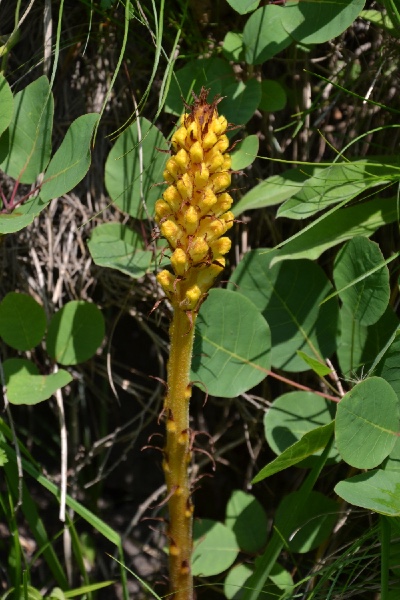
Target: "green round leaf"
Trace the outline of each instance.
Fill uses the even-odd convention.
[[[253,570],[249,565],[245,564],[242,564],[235,566],[230,570],[225,579],[224,586],[224,594],[227,600],[241,600],[245,591],[244,588],[246,582],[249,578],[253,571]]]
[[[385,515],[392,517],[400,517],[400,472],[396,471],[384,471],[380,469],[357,475],[344,481],[339,482],[335,488],[335,492],[348,503]]]
[[[246,82],[236,82],[224,88],[224,97],[218,106],[219,113],[225,116],[229,122],[238,125],[242,125],[248,122],[258,107],[261,99],[261,83],[255,79],[251,79]]]
[[[288,3],[282,12],[282,25],[287,32],[291,36],[296,40],[304,44],[320,44],[328,41],[338,36],[350,26],[364,7],[365,0],[336,0],[333,2],[324,2],[322,6],[320,2],[315,2],[315,0],[296,0]]]
[[[1,108],[0,115],[0,135],[6,130],[10,123],[13,113],[13,97],[11,89],[7,81],[4,76],[0,72],[0,104]]]
[[[157,185],[163,182],[163,172],[166,161],[166,155],[163,150],[168,151],[169,147],[162,133],[145,118],[141,117],[121,134],[108,156],[105,168],[105,182],[108,192],[112,199],[119,208],[134,217],[143,219],[147,218],[143,205],[142,199],[146,202],[147,210],[150,215],[154,212],[154,203],[161,196],[165,187]]]
[[[43,208],[47,205],[41,201],[40,196],[34,198],[29,200],[22,205],[20,205],[9,214],[5,213],[0,214],[0,234],[13,233],[22,229],[33,222],[36,215],[40,213]]]
[[[201,383],[201,387],[212,395],[229,398],[234,397],[252,388],[265,378],[270,367],[270,330],[266,321],[251,302],[237,293],[221,289],[212,289],[208,298],[201,307],[197,320],[192,366],[191,379]]]
[[[329,537],[336,522],[339,509],[338,505],[335,501],[328,498],[319,492],[311,491],[308,496],[306,501],[302,504],[301,509],[297,508],[297,515],[296,522],[289,536],[288,545],[292,552],[305,553],[317,547],[325,540]],[[278,531],[286,532],[287,527],[288,515],[293,513],[294,508],[298,503],[301,496],[301,492],[294,492],[285,497],[280,504],[276,512],[275,525]]]
[[[331,284],[322,270],[317,264],[307,260],[285,261],[270,267],[271,262],[277,253],[268,249],[257,249],[246,254],[231,277],[229,287],[252,301],[261,312],[270,325],[272,340],[271,363],[276,368],[292,371],[305,371],[309,367],[296,352],[301,350],[310,355],[315,355],[315,350],[319,351],[319,359],[328,357],[335,351],[338,316],[338,307],[337,300],[333,298],[320,306],[319,305],[332,291]]]
[[[396,471],[400,472],[400,437],[397,437],[393,448],[389,455],[382,465],[382,469],[386,471]]]
[[[276,5],[267,5],[257,10],[251,15],[246,24],[243,31],[243,41],[245,48],[245,58],[247,63],[255,65],[260,64],[271,58],[283,50],[291,44],[292,38],[284,28],[281,21],[283,8]]]
[[[238,554],[239,550],[234,533],[227,527],[221,523],[210,520],[204,519],[194,523],[193,533],[195,542],[192,558],[192,572],[194,576],[211,576],[219,574],[229,568],[235,560]]]
[[[278,82],[274,80],[265,79],[261,83],[262,94],[260,103],[259,108],[268,112],[272,112],[282,110],[286,105],[287,100],[287,96],[284,87]]]
[[[275,454],[279,455],[302,438],[307,433],[321,426],[326,425],[332,421],[334,415],[332,403],[312,392],[300,391],[285,393],[276,399],[264,416],[264,424],[266,440]],[[310,457],[299,466],[310,467],[316,462]],[[331,459],[337,456],[336,448],[332,448],[329,455]],[[323,450],[318,450],[315,455],[320,456]]]
[[[143,242],[137,233],[120,223],[105,223],[95,228],[92,232],[90,241],[88,243],[89,250],[93,260],[97,265],[116,269],[126,274],[135,279],[142,277],[148,272],[155,269],[156,261],[152,250],[147,250],[143,248]]]
[[[72,381],[72,377],[67,371],[61,370],[55,373],[46,376],[40,374],[35,364],[30,361],[25,359],[16,358],[6,360],[3,365],[8,400],[11,404],[22,405],[34,405],[48,399],[59,389],[63,387]]]
[[[390,296],[389,271],[386,265],[368,275],[371,270],[384,263],[384,258],[377,244],[364,237],[355,237],[344,245],[336,257],[333,274],[336,287],[342,302],[348,306],[354,317],[361,325],[371,325],[377,322],[384,313],[388,305]]]
[[[397,397],[391,386],[383,379],[376,377],[371,377],[361,382],[345,395],[339,404],[337,410],[335,426],[335,432],[337,448],[343,459],[351,466],[362,469],[371,469],[381,464],[384,459],[388,456],[394,447],[399,426],[399,405]]]
[[[23,90],[15,95],[13,116],[9,128],[9,151],[6,158],[0,165],[0,169],[21,183],[33,183],[41,172],[45,170],[51,155],[51,138],[53,121],[54,104],[47,77],[43,76],[30,84]]]
[[[72,365],[85,361],[93,356],[103,340],[105,331],[104,319],[100,310],[94,304],[83,301],[71,301],[55,314],[50,323],[47,335],[47,351],[52,358],[61,364],[66,365]]]
[[[231,164],[233,170],[239,170],[244,169],[250,165],[254,161],[257,156],[259,148],[259,138],[255,135],[250,135],[244,139],[236,145],[234,150],[231,155],[232,161],[232,166]]]
[[[44,310],[32,297],[24,294],[14,292],[10,292],[4,298],[0,304],[0,335],[7,344],[13,348],[22,351],[30,350],[40,343],[44,335],[46,328],[46,318]]]
[[[227,0],[228,4],[237,12],[242,15],[252,11],[256,9],[260,1],[261,0]]]
[[[192,90],[198,95],[203,85],[210,90],[209,95],[210,100],[217,94],[225,95],[225,88],[236,81],[231,66],[223,59],[216,57],[211,58],[202,58],[191,61],[181,69],[176,70],[171,81],[165,103],[165,111],[178,116],[182,114],[183,110],[182,96],[189,104],[192,100]]]
[[[225,37],[223,43],[222,50],[224,55],[227,60],[232,61],[239,62],[244,59],[244,55],[243,38],[242,34],[232,32],[228,32]]]
[[[81,181],[88,171],[91,161],[91,143],[94,129],[99,119],[98,113],[90,113],[78,117],[70,126],[59,148],[52,158],[49,164],[44,177],[44,181],[40,191],[40,197],[45,203],[70,191]]]
[[[240,490],[236,490],[232,494],[227,504],[225,524],[234,532],[239,547],[242,551],[253,554],[259,551],[267,543],[268,529],[268,521],[264,509],[255,497]]]
[[[260,595],[260,600],[283,600],[292,596],[291,590],[293,587],[293,580],[290,574],[277,563],[275,563],[270,571],[270,575],[267,580]],[[246,564],[240,564],[232,568],[229,572],[225,580],[224,587],[224,594],[228,600],[241,600],[248,589],[247,582],[253,571],[252,567]],[[260,557],[255,559],[256,568]]]

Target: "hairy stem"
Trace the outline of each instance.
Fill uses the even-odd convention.
[[[188,475],[188,465],[191,457],[189,419],[189,401],[191,396],[190,369],[194,337],[194,326],[195,314],[191,323],[185,312],[176,306],[170,330],[170,356],[168,364],[168,390],[164,405],[164,411],[166,418],[166,442],[163,466],[167,485],[169,516],[169,554],[170,586],[173,600],[193,600],[193,582],[191,572],[192,534],[192,520],[193,508],[190,496],[190,485]]]

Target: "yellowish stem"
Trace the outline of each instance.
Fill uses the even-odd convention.
[[[190,496],[190,486],[188,474],[188,467],[191,457],[189,421],[189,403],[191,395],[190,370],[194,337],[194,323],[196,314],[192,312],[193,322],[189,321],[186,312],[175,306],[174,314],[170,330],[170,356],[168,364],[167,395],[165,399],[164,410],[166,418],[166,441],[164,461],[163,465],[167,484],[169,516],[169,551],[170,585],[173,600],[193,600],[193,579],[191,573],[192,536],[192,520],[193,508]]]

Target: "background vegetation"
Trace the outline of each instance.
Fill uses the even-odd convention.
[[[6,408],[0,420],[2,474],[0,478],[0,592],[3,598],[147,598],[165,595],[164,483],[157,449],[167,356],[169,308],[154,277],[163,256],[154,235],[153,206],[162,191],[162,171],[170,138],[185,100],[204,85],[224,97],[218,108],[238,128],[231,131],[234,177],[235,216],[229,265],[219,285],[201,309],[193,367],[195,386],[191,411],[198,452],[194,453],[193,480],[202,477],[194,494],[197,539],[194,563],[198,598],[398,598],[398,497],[398,316],[399,48],[400,10],[395,0],[375,1],[299,2],[304,20],[281,16],[298,3],[233,1],[68,2],[2,0],[0,7],[0,127],[0,179],[3,207],[0,217],[0,321],[2,384],[7,380]],[[43,142],[28,170],[18,147],[31,148],[24,137],[36,112]],[[31,93],[22,135],[11,119],[23,89]],[[368,469],[379,492],[343,487],[348,477],[362,477]],[[238,348],[239,363],[212,353],[214,347]],[[329,448],[337,400],[351,392],[336,415],[336,443]],[[233,332],[229,339],[218,329],[222,313]],[[284,526],[296,506],[301,514],[288,532]],[[360,408],[349,426],[346,401]],[[292,446],[317,429],[316,437],[304,438],[309,450]],[[64,516],[61,490],[66,480],[68,495]],[[69,165],[69,178],[63,179],[59,160]],[[22,370],[26,379],[15,383],[14,372]],[[356,426],[363,419],[374,423],[371,429]],[[345,436],[357,438],[357,449]]]

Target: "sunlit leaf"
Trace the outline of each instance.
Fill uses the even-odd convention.
[[[8,83],[3,74],[0,73],[0,104],[1,108],[0,115],[0,135],[4,132],[9,125],[11,121],[13,113],[13,97],[11,89]]]
[[[282,24],[282,7],[270,4],[256,10],[249,18],[243,30],[243,40],[245,48],[245,58],[247,63],[254,65],[261,64],[274,56],[291,44],[292,38],[285,29]]]
[[[12,404],[17,404],[34,405],[48,399],[54,394],[56,390],[63,387],[72,381],[71,375],[66,370],[60,370],[55,373],[44,375],[40,374],[38,369],[34,363],[26,359],[16,358],[5,360],[3,364],[8,401]]]
[[[334,408],[331,402],[312,392],[296,391],[284,394],[275,399],[264,417],[264,427],[266,439],[271,449],[278,455],[303,438],[305,434],[317,428],[331,423],[334,416]],[[310,458],[300,465],[310,467],[314,464],[314,460]],[[331,458],[337,457],[337,451],[332,447],[330,454]],[[315,455],[320,455],[322,450],[318,450]]]
[[[232,161],[231,169],[235,170],[239,170],[244,169],[250,165],[255,159],[258,153],[259,145],[259,138],[255,135],[251,135],[244,138],[235,148],[231,155]]]
[[[383,378],[371,377],[359,383],[343,397],[337,408],[335,427],[335,437],[338,450],[343,459],[351,466],[362,469],[371,469],[377,467],[390,453],[394,446],[399,426],[399,405],[397,397],[393,389]]]
[[[9,128],[9,150],[6,158],[0,165],[0,169],[15,179],[19,179],[20,183],[32,184],[43,170],[44,171],[50,159],[54,104],[47,77],[42,76],[29,85],[23,90],[15,95],[13,116]],[[2,155],[1,146],[4,141],[3,136],[0,140],[0,155]]]
[[[136,279],[155,269],[156,261],[154,254],[151,248],[147,249],[143,248],[143,241],[137,233],[121,223],[105,223],[95,228],[92,232],[88,247],[94,262],[100,266],[116,269]]]
[[[292,0],[287,3],[282,12],[282,24],[286,31],[296,40],[304,44],[320,44],[328,41],[338,36],[350,26],[360,13],[365,4],[365,0],[336,0],[332,2],[309,0]]]
[[[283,202],[295,194],[302,186],[306,180],[322,168],[307,165],[303,165],[300,169],[290,169],[279,175],[274,175],[261,182],[249,191],[234,205],[233,210],[236,217],[246,210],[252,210],[276,205]]]
[[[230,124],[243,125],[249,121],[258,107],[261,99],[261,83],[255,79],[250,79],[246,82],[236,82],[224,88],[224,97],[218,106],[219,113],[224,115]]]
[[[43,184],[40,191],[40,196],[43,202],[47,202],[52,199],[60,196],[70,191],[81,181],[88,171],[91,161],[91,141],[94,128],[99,118],[98,113],[89,113],[77,118],[70,126],[59,148],[52,158],[45,173]]]
[[[375,512],[392,517],[400,517],[400,472],[396,471],[373,470],[366,473],[359,474],[344,481],[339,482],[335,487],[335,492],[348,503]]]
[[[262,480],[299,463],[309,457],[326,447],[332,437],[334,429],[334,422],[328,424],[314,429],[305,434],[300,440],[285,450],[275,459],[267,465],[253,478],[252,483],[256,483]]]
[[[108,192],[115,204],[125,212],[137,218],[145,219],[153,215],[155,201],[161,197],[165,187],[157,184],[163,183],[163,172],[166,161],[166,154],[162,152],[170,149],[161,132],[147,120],[141,117],[131,125],[121,134],[108,156],[105,168],[105,182]],[[147,213],[143,208],[146,204]]]
[[[231,529],[218,522],[206,519],[194,522],[194,548],[192,558],[192,573],[196,576],[210,576],[218,574],[226,570],[232,565],[238,554],[239,550],[235,536]]]
[[[355,237],[340,250],[335,260],[333,275],[336,287],[343,303],[347,305],[356,320],[362,325],[371,325],[377,322],[384,313],[388,305],[390,296],[389,272],[386,266],[367,276],[350,287],[347,286],[380,264],[384,263],[384,258],[377,244],[364,237]]]
[[[165,103],[165,110],[176,115],[181,115],[183,111],[182,100],[182,96],[189,104],[193,98],[191,92],[200,93],[202,86],[206,87],[209,91],[209,101],[217,94],[225,95],[225,88],[236,81],[231,66],[223,59],[216,57],[210,58],[196,58],[174,73],[168,92]]]
[[[325,216],[317,223],[306,229],[295,238],[284,245],[275,262],[290,259],[306,258],[315,259],[328,249],[356,236],[370,236],[380,227],[389,223],[396,222],[398,218],[397,198],[383,198],[377,197],[368,202],[353,206],[341,208],[329,215]]]
[[[270,350],[271,342],[269,325],[251,302],[239,294],[224,289],[212,289],[206,302],[202,305],[197,319],[195,340],[193,354],[191,379],[196,381],[201,388],[213,395],[227,398],[236,396],[252,388],[266,377],[270,366]]]
[[[264,316],[271,328],[272,344],[271,362],[274,367],[292,371],[304,371],[309,367],[297,354],[298,349],[315,356],[321,360],[331,355],[335,351],[338,316],[338,301],[334,298],[319,307],[319,303],[332,291],[331,284],[320,267],[310,261],[286,261],[270,267],[276,252],[268,249],[257,249],[246,254],[230,278],[229,288],[244,296],[253,302]]]
[[[391,159],[387,157],[370,157],[365,159],[333,164],[309,179],[300,190],[282,205],[278,211],[278,216],[294,219],[301,219],[309,217],[333,204],[345,201],[349,201],[365,190],[399,180],[400,172],[398,157]]]

